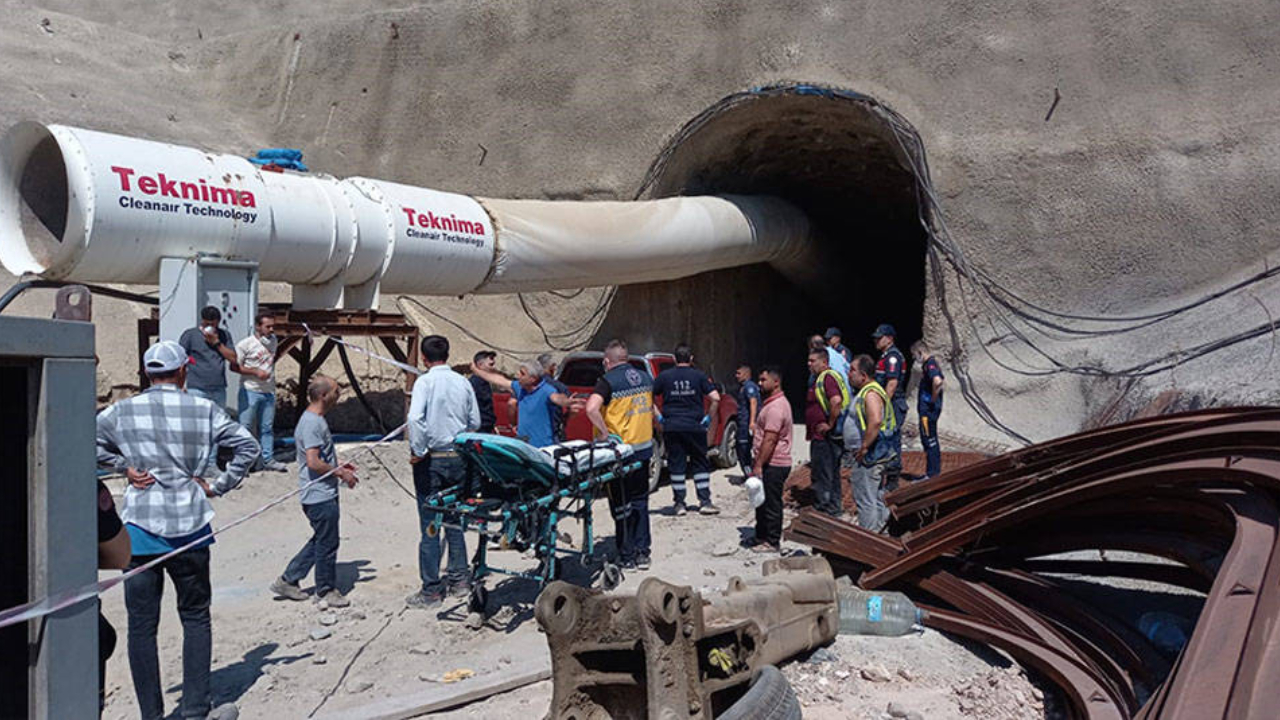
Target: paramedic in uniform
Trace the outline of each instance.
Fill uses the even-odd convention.
[[[611,511],[615,518],[616,540],[620,562],[624,568],[648,569],[650,565],[650,530],[648,496],[649,465],[653,452],[653,385],[648,373],[629,365],[627,345],[621,340],[612,340],[606,347],[603,361],[606,372],[597,383],[586,403],[586,413],[599,439],[614,435],[634,449],[635,459],[641,462],[640,468],[617,481],[609,483],[608,490]]]
[[[705,373],[692,365],[693,355],[690,346],[682,343],[673,350],[677,366],[661,371],[654,381],[653,390],[654,396],[663,398],[662,412],[658,416],[662,429],[673,493],[673,513],[680,516],[686,515],[686,478],[692,476],[701,514],[714,515],[720,513],[711,500],[708,446],[712,442],[711,419],[717,412],[721,396]],[[706,408],[706,399],[710,399],[710,409]]]
[[[895,426],[900,428],[904,422],[907,410],[906,389],[907,372],[905,358],[895,344],[896,330],[891,324],[884,323],[878,326],[872,336],[878,349],[882,354],[876,365],[874,379],[890,399]],[[896,487],[901,471],[901,432],[895,435],[895,459],[886,467],[887,485],[890,490]]]

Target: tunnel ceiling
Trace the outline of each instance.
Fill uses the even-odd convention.
[[[805,337],[835,324],[844,330],[845,344],[855,351],[873,352],[869,334],[881,321],[896,324],[903,349],[920,336],[925,288],[925,235],[919,219],[914,176],[899,159],[897,141],[872,98],[844,91],[832,91],[805,85],[783,85],[730,95],[692,119],[669,141],[652,166],[637,197],[730,193],[778,195],[802,207],[812,220],[817,266],[809,279],[797,283],[768,267],[740,267],[669,282],[621,287],[600,334],[638,338],[643,349],[662,349],[684,339],[701,349],[701,363],[724,381],[739,362],[784,364],[788,369],[803,368]]]

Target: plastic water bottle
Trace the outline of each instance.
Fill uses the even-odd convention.
[[[744,487],[753,508],[758,508],[765,502],[765,494],[763,482],[759,477],[753,476],[746,479],[744,483]]]
[[[1152,643],[1157,648],[1172,655],[1177,654],[1187,642],[1191,624],[1187,619],[1171,613],[1160,611],[1152,611],[1140,615],[1138,622],[1138,628]]]
[[[910,632],[924,620],[926,613],[920,609],[904,594],[896,592],[867,591],[852,587],[839,587],[837,594],[839,605],[839,633],[846,634],[889,636],[900,636]]]

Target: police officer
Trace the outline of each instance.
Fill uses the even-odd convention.
[[[922,375],[918,388],[917,412],[919,416],[921,441],[926,457],[926,477],[933,477],[940,473],[941,461],[937,425],[942,408],[944,377],[937,360],[923,339],[912,344],[911,351],[915,362],[921,366]]]
[[[686,515],[686,478],[692,475],[699,504],[699,512],[704,515],[714,515],[720,512],[711,501],[710,480],[710,466],[707,455],[708,446],[711,442],[711,419],[717,412],[721,396],[705,373],[692,365],[693,355],[689,345],[682,343],[673,350],[677,366],[662,371],[654,380],[653,395],[663,399],[662,412],[658,415],[662,429],[674,498],[673,511],[675,515]],[[709,398],[709,410],[704,406]]]
[[[737,400],[736,455],[744,476],[752,475],[753,461],[752,448],[757,418],[762,401],[762,394],[760,388],[752,379],[752,367],[744,363],[736,370],[735,377],[739,383]]]
[[[900,428],[905,420],[907,405],[905,394],[907,373],[905,358],[895,345],[896,331],[893,325],[885,323],[878,326],[872,336],[877,349],[881,351],[881,355],[876,365],[874,379],[884,390],[890,399],[896,426]],[[897,433],[895,440],[895,448],[896,457],[887,468],[888,484],[890,489],[896,486],[897,478],[901,473],[901,433]]]

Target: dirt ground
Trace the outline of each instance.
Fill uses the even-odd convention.
[[[446,671],[463,668],[475,671],[476,679],[543,659],[548,651],[531,612],[537,590],[529,581],[490,581],[491,607],[504,604],[479,631],[466,628],[464,601],[446,604],[441,611],[406,610],[402,599],[417,588],[417,521],[404,443],[378,447],[375,457],[355,444],[339,447],[340,456],[353,458],[361,470],[361,484],[352,491],[343,490],[339,585],[352,601],[351,608],[323,611],[313,602],[274,601],[266,588],[310,533],[294,497],[219,538],[212,551],[214,654],[212,683],[215,703],[236,702],[243,718],[362,717],[373,703],[435,689]],[[931,631],[898,638],[842,637],[831,647],[783,667],[811,718],[880,717],[917,712],[928,718],[995,717],[1040,718],[1052,713],[1053,701],[1002,655]],[[663,487],[653,497],[654,565],[648,573],[629,572],[621,590],[633,590],[647,574],[708,591],[720,589],[733,576],[754,577],[763,558],[737,546],[751,532],[755,518],[743,491],[728,482],[729,471],[718,471],[713,478],[713,494],[723,513],[715,517],[669,515],[670,490]],[[137,717],[125,646],[126,626],[122,592],[115,590],[103,597],[103,611],[120,633],[120,643],[108,666],[106,718]],[[541,718],[549,707],[551,684],[544,681],[445,714],[448,718]],[[295,464],[289,472],[250,475],[240,489],[215,502],[218,527],[296,488]],[[174,711],[181,693],[181,631],[169,586],[161,621],[160,653],[167,708]],[[597,507],[598,529],[605,548],[611,547],[612,525],[602,500]],[[493,557],[515,566],[532,566],[534,562],[508,550]],[[800,551],[801,547],[784,542],[784,551]],[[578,527],[561,527],[578,539]],[[119,493],[120,480],[108,483]]]

